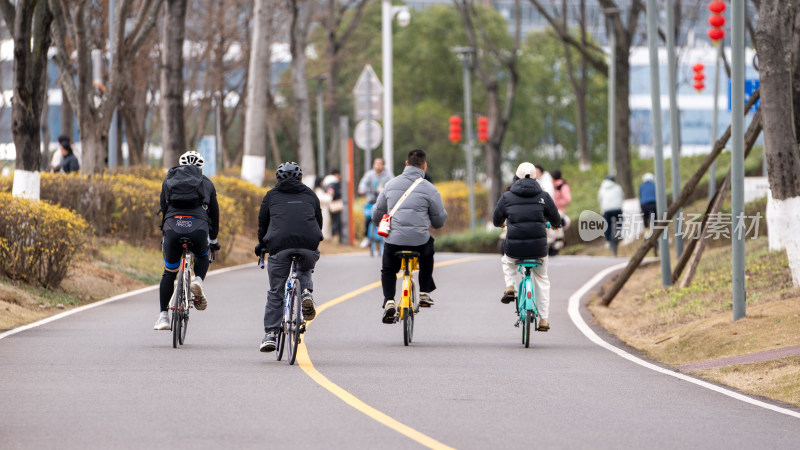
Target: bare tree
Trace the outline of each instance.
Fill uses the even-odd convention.
[[[94,30],[93,13],[94,2],[88,0],[48,0],[54,15],[53,36],[57,51],[54,59],[59,69],[61,83],[73,110],[77,115],[82,146],[81,167],[84,173],[98,173],[103,172],[108,130],[114,110],[117,106],[122,86],[126,83],[130,65],[135,55],[156,23],[157,14],[163,0],[141,0],[130,33],[126,34],[123,24],[134,7],[134,0],[119,0],[113,13],[115,35],[111,37],[110,44],[113,49],[113,57],[106,84],[98,90],[93,87],[91,54]],[[77,82],[72,78],[73,62],[71,58],[73,51],[77,54],[75,61]]]
[[[171,167],[177,164],[179,155],[186,150],[186,142],[184,116],[184,89],[183,70],[184,66],[183,47],[185,36],[185,27],[187,0],[166,0],[161,48],[162,56],[160,99],[160,115],[161,113],[163,159],[165,167]]]
[[[587,124],[587,114],[586,99],[588,91],[588,64],[585,55],[579,54],[578,72],[576,76],[573,66],[572,51],[568,44],[564,42],[565,63],[571,87],[576,99],[576,110],[579,163],[580,170],[584,171],[591,169],[591,162],[589,151]],[[580,41],[583,46],[588,46],[587,33],[585,0],[580,0],[577,18]],[[568,17],[567,0],[562,0],[563,27],[568,30],[567,21]]]
[[[270,63],[272,38],[272,15],[269,10],[270,3],[266,0],[254,0],[254,21],[249,62],[250,77],[247,84],[247,97],[245,119],[244,158],[242,162],[241,174],[242,178],[260,187],[263,181],[266,162],[267,132],[268,92],[270,88]]]
[[[52,22],[52,14],[45,1],[19,0],[13,4],[8,0],[0,0],[0,8],[7,26],[14,40],[13,90],[12,107],[12,132],[17,155],[15,165],[13,192],[15,196],[39,198],[39,173],[41,161],[41,141],[40,132],[42,112],[47,86],[47,52],[50,46],[50,29]]]
[[[635,197],[631,173],[630,150],[630,110],[629,95],[630,65],[629,59],[630,49],[637,31],[639,17],[645,9],[642,0],[631,0],[625,14],[612,14],[611,19],[611,29],[607,32],[614,33],[616,46],[615,73],[616,73],[614,106],[616,123],[614,140],[617,181],[622,186],[626,199]],[[597,71],[608,76],[608,68],[603,50],[592,43],[584,43],[576,39],[553,14],[543,7],[541,0],[530,0],[539,13],[545,18],[553,29],[562,40],[580,52]],[[614,0],[598,0],[603,9],[620,11],[620,8]],[[623,20],[627,15],[627,23]]]
[[[793,112],[799,99],[786,94],[793,91],[795,82],[792,70],[800,55],[792,53],[798,43],[798,15],[800,11],[800,0],[793,0],[786,2],[760,1],[759,16],[755,34],[759,65],[760,89],[763,100],[760,105],[764,120],[764,140],[771,196],[767,210],[767,219],[770,230],[769,237],[771,249],[786,249],[795,285],[800,285],[800,242],[797,238],[797,233],[800,229],[800,223],[797,219],[797,212],[800,207],[800,156],[796,132],[797,122]]]
[[[292,60],[291,64],[295,114],[298,140],[298,146],[297,151],[298,161],[306,176],[316,175],[316,166],[312,142],[309,94],[306,72],[306,51],[310,27],[312,22],[315,2],[307,0],[290,0],[292,15],[290,33],[290,45]]]
[[[327,0],[327,6],[326,13],[322,19],[322,23],[325,29],[327,43],[326,52],[327,72],[326,76],[328,85],[327,94],[327,114],[331,121],[336,121],[341,114],[339,94],[338,90],[343,51],[348,40],[359,23],[367,0],[351,0],[347,1]],[[327,160],[338,161],[340,138],[338,125],[330,127]],[[351,14],[349,22],[344,27],[343,23],[347,13]]]
[[[502,160],[502,146],[510,122],[514,100],[519,79],[517,64],[521,38],[521,15],[520,0],[514,0],[515,20],[511,48],[504,49],[491,39],[473,1],[467,0],[453,0],[462,18],[469,44],[475,50],[472,61],[472,69],[486,91],[487,105],[487,116],[490,122],[489,139],[486,143],[485,160],[487,174],[490,180],[489,203],[494,204],[501,196],[502,182],[501,166]],[[502,91],[506,98],[501,98],[501,83],[497,72],[490,69],[495,63],[502,67],[505,87]]]

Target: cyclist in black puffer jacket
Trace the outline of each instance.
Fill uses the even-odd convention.
[[[554,228],[561,227],[561,217],[551,196],[543,190],[535,179],[535,168],[532,163],[521,163],[516,172],[515,180],[510,189],[501,196],[494,211],[493,222],[495,226],[500,227],[507,221],[507,234],[504,245],[502,263],[506,287],[502,300],[503,304],[512,302],[516,295],[517,271],[515,260],[541,258],[542,265],[534,268],[534,287],[537,304],[541,318],[539,328],[540,332],[549,330],[549,280],[547,274],[547,221]]]
[[[260,347],[261,352],[270,352],[275,350],[277,333],[281,322],[284,284],[291,268],[291,253],[300,253],[302,257],[297,266],[298,279],[302,290],[302,306],[304,318],[312,320],[316,313],[312,296],[313,286],[311,275],[320,254],[318,250],[319,244],[322,239],[322,215],[319,199],[313,191],[301,182],[302,172],[299,166],[293,162],[286,162],[279,166],[276,175],[279,183],[266,194],[262,202],[259,214],[258,243],[255,248],[256,255],[260,257],[262,250],[270,254],[267,260],[270,285],[265,311],[264,322],[265,335]]]

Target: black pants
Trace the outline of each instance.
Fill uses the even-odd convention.
[[[606,242],[610,242],[616,231],[622,229],[622,221],[623,221],[621,209],[616,209],[614,210],[609,210],[604,212],[604,218],[608,226],[604,234]],[[616,216],[616,230],[612,230],[611,223],[611,218]]]
[[[209,265],[208,224],[204,220],[190,217],[180,218],[173,217],[166,220],[163,228],[162,249],[165,267],[160,284],[160,311],[167,311],[169,303],[174,291],[174,283],[178,273],[172,270],[179,269],[183,248],[178,239],[188,237],[192,242],[191,250],[194,255],[194,274],[201,279],[205,278]]]
[[[437,288],[432,277],[434,262],[434,239],[431,237],[427,243],[419,246],[403,246],[384,243],[384,250],[381,273],[381,279],[384,297],[384,302],[395,298],[396,289],[397,273],[400,269],[402,263],[401,259],[395,256],[396,252],[405,250],[419,252],[419,291],[429,293]]]
[[[320,256],[320,252],[316,250],[302,249],[297,248],[293,249],[286,249],[268,257],[267,261],[270,286],[267,297],[264,318],[264,332],[275,331],[279,329],[283,312],[284,289],[291,266],[290,253],[300,253],[304,257],[298,262],[297,269],[298,280],[301,289],[308,289],[313,292],[312,273],[316,263]]]
[[[656,206],[656,202],[650,202],[642,204],[641,203],[641,207],[643,216],[644,227],[649,229],[650,225],[651,217],[655,215],[657,211]]]

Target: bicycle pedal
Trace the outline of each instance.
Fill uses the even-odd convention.
[[[519,328],[520,324],[520,322],[518,321],[514,323],[514,327],[517,328]]]

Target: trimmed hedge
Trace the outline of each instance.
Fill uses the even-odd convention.
[[[246,181],[232,177],[221,175],[213,178],[213,182],[218,193],[236,200],[238,204],[238,208],[243,214],[243,226],[250,230],[257,228],[258,224],[258,216],[262,200],[268,189],[258,187]]]
[[[467,183],[462,181],[448,181],[435,184],[442,197],[445,208],[448,214],[448,218],[444,228],[448,233],[461,232],[469,230],[469,210],[468,187]],[[476,220],[481,221],[487,216],[489,210],[488,191],[485,187],[476,183],[474,190]]]
[[[80,216],[64,208],[53,205],[46,202],[17,198],[7,193],[0,193],[0,209],[3,213],[0,217],[0,271],[10,278],[23,280],[30,283],[35,281],[46,287],[58,287],[66,275],[71,261],[84,253],[89,242],[87,222]]]
[[[436,252],[452,252],[475,253],[499,253],[499,237],[502,230],[495,230],[483,231],[469,232],[445,235],[435,238],[434,244]]]

